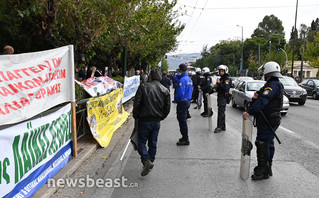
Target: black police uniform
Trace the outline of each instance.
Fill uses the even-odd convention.
[[[281,118],[281,113],[283,102],[283,94],[284,90],[283,86],[280,82],[277,77],[271,77],[265,84],[254,96],[253,100],[253,104],[248,108],[247,113],[255,116],[256,120],[257,132],[257,137],[255,143],[257,150],[257,156],[258,166],[254,170],[254,175],[252,175],[252,179],[257,180],[270,178],[268,177],[273,175],[271,169],[272,164],[272,160],[275,152],[274,139],[274,135],[264,118],[263,118],[259,112],[263,112],[265,116],[271,124],[274,131],[276,131],[280,124]]]
[[[204,116],[211,116],[212,114],[212,112],[208,112],[207,96],[206,98],[205,94],[208,93],[210,93],[211,89],[211,86],[210,86],[212,82],[211,78],[209,73],[206,73],[202,76],[205,78],[203,78],[201,83],[200,86],[201,91],[202,89],[203,95],[204,111],[201,115]]]
[[[220,83],[217,84],[216,91],[218,92],[217,97],[218,115],[217,123],[217,127],[214,132],[216,133],[217,132],[225,131],[226,129],[225,113],[226,109],[227,99],[229,92],[231,84],[231,79],[229,78],[229,74],[224,74],[220,79]]]

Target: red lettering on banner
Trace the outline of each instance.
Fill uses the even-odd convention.
[[[19,102],[13,101],[12,103],[19,109],[23,108],[17,103]]]
[[[18,90],[11,84],[8,85],[8,86],[14,93],[18,93],[20,91]]]
[[[25,75],[29,76],[31,75],[26,72],[28,69],[26,68],[22,68],[21,70]]]
[[[61,91],[61,86],[60,85],[62,84],[59,83],[52,86],[48,87],[47,88],[47,96],[53,95],[54,94],[62,92]]]
[[[49,66],[41,64],[39,64],[38,67],[42,70],[44,70],[44,68],[48,68],[51,72],[51,66],[49,64]]]
[[[10,113],[9,108],[13,110],[18,110],[10,105],[12,104],[6,103],[5,104],[5,110],[7,114]]]
[[[0,74],[5,81],[9,81],[8,80],[4,75],[3,71],[0,71]]]
[[[33,67],[29,67],[29,71],[30,70],[34,73],[38,73],[42,71],[36,68],[37,67],[31,66]]]
[[[23,91],[25,89],[31,89],[29,87],[23,86],[22,82],[17,83],[19,84],[14,84],[15,87],[19,89],[21,90],[19,91]]]
[[[9,94],[11,95],[15,95],[13,93],[6,88],[5,87],[1,87],[1,88],[3,92],[0,91],[0,94],[5,97]]]
[[[31,89],[37,87],[37,86],[33,81],[29,80],[28,80],[23,83]],[[31,82],[31,86],[30,84]],[[33,85],[33,86],[32,87],[32,85]]]
[[[12,72],[8,71],[7,70],[7,75],[9,79],[9,80],[18,79],[19,79],[19,78],[15,76]]]
[[[50,69],[51,72],[51,65],[49,61],[43,61],[47,63]]]
[[[40,77],[36,78],[33,78],[33,81],[39,86],[41,86],[44,82],[42,78]]]
[[[32,96],[35,95],[33,93],[29,93],[28,96],[30,100],[32,100]]]
[[[41,88],[37,94],[36,94],[35,98],[38,99],[45,98],[46,91],[43,87],[42,90]]]
[[[62,58],[60,57],[58,58],[56,58],[52,59],[52,61],[54,65],[55,68],[59,67],[61,64]]]
[[[6,115],[7,114],[3,111],[2,110],[0,107],[0,112],[2,115]]]
[[[24,108],[26,105],[30,105],[30,101],[27,99],[23,97],[20,99],[20,102],[23,106]],[[33,95],[33,94],[32,93],[32,95]]]
[[[24,78],[18,73],[22,71],[20,69],[16,69],[15,71],[14,69],[15,74],[20,78]]]

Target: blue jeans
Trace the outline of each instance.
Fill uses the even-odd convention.
[[[151,160],[149,161],[154,162],[156,153],[157,145],[157,140],[159,132],[160,126],[160,121],[153,121],[145,122],[139,121],[138,126],[138,153],[140,154],[142,163],[143,165],[146,160]],[[146,142],[148,142],[148,149],[147,151]]]
[[[187,117],[187,113],[190,106],[190,101],[182,101],[177,103],[177,117],[179,124],[181,135],[182,135],[184,139],[188,139],[188,134]]]

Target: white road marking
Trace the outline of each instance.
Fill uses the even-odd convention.
[[[279,127],[279,128],[287,133],[288,133],[296,138],[300,139],[307,144],[316,148],[317,149],[319,149],[319,146],[316,144],[307,140],[305,140],[301,137],[303,136],[301,136],[295,132],[288,129],[284,127],[280,126]]]

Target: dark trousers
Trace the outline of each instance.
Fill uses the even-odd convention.
[[[223,129],[221,128],[225,128],[226,124],[225,126],[225,119],[226,103],[226,99],[227,98],[218,96],[217,99],[218,110],[217,127]]]
[[[205,113],[208,114],[208,99],[203,91],[203,96],[204,110]]]
[[[178,119],[181,135],[182,135],[184,139],[188,139],[188,134],[187,117],[187,113],[190,106],[190,101],[185,101],[181,102],[178,102],[177,105],[177,121]]]
[[[138,124],[138,153],[139,153],[141,157],[141,161],[144,165],[144,163],[147,159],[151,161],[152,162],[154,162],[157,148],[157,140],[159,132],[160,126],[160,121],[153,121],[145,122],[139,121]],[[146,143],[147,141],[148,143],[148,148],[147,150]]]
[[[256,116],[257,134],[257,135],[256,139],[262,141],[267,142],[268,146],[268,156],[269,166],[273,165],[272,164],[272,160],[274,156],[275,151],[274,140],[274,135],[269,127],[266,123],[261,116]],[[273,127],[274,131],[276,131],[279,126],[279,125]]]

